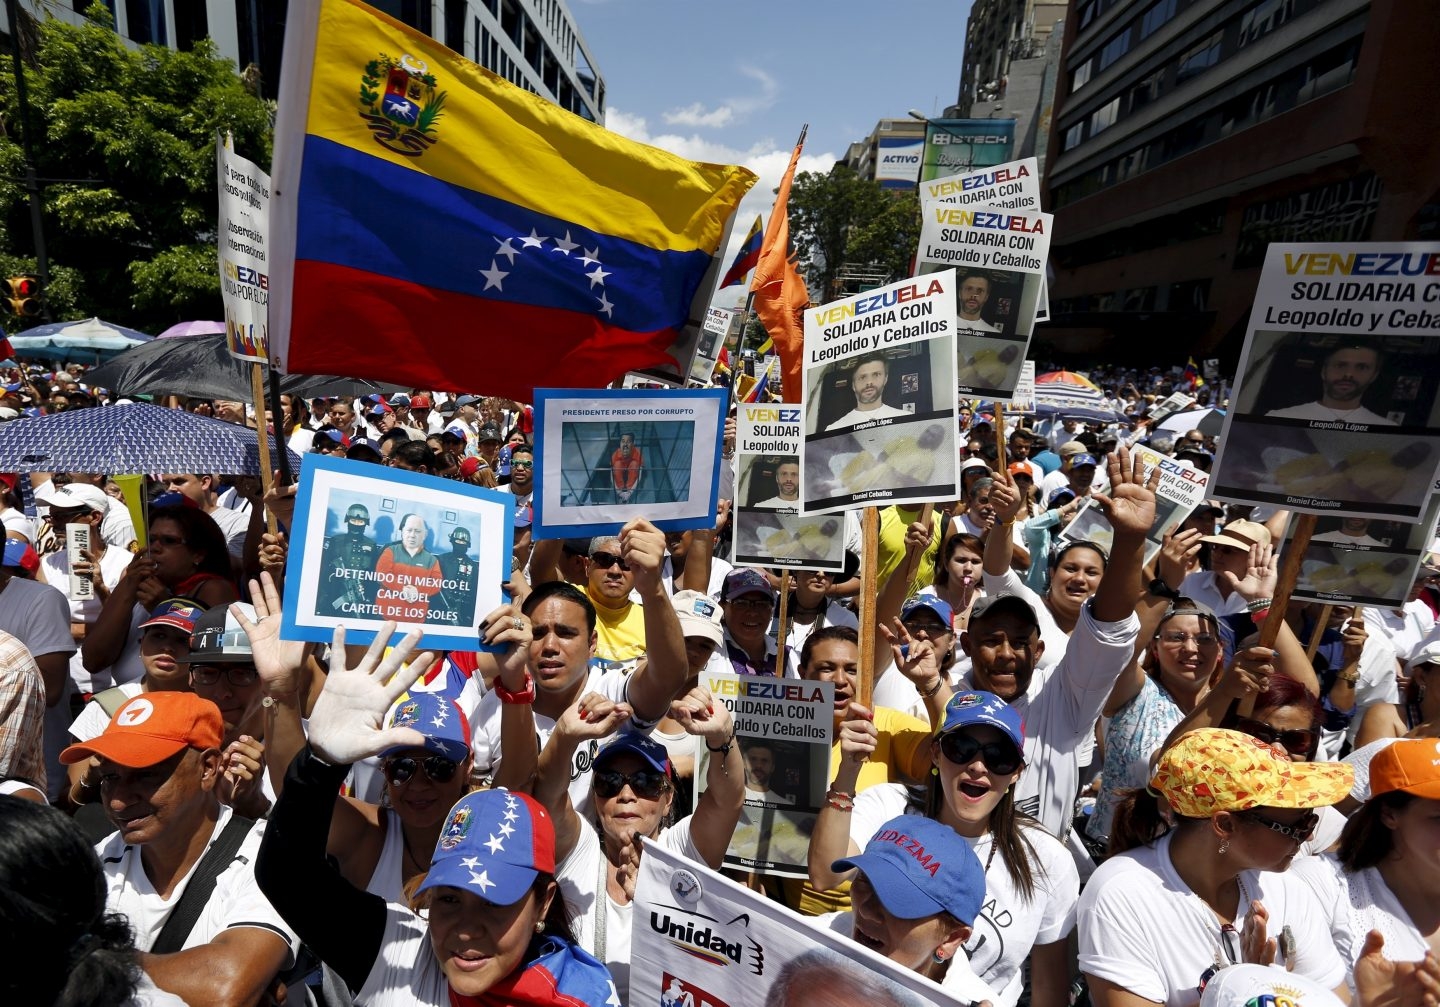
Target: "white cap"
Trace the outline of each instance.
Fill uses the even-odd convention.
[[[36,491],[35,498],[37,502],[48,506],[66,509],[86,508],[104,514],[108,509],[109,498],[100,488],[84,483],[71,483],[61,487],[51,482],[44,488]]]
[[[684,636],[700,637],[711,641],[718,647],[723,641],[720,605],[708,596],[694,590],[685,590],[674,593],[672,599]]]
[[[1224,968],[1214,975],[1206,985],[1200,1001],[1200,1007],[1242,1007],[1246,1005],[1268,1003],[1288,1003],[1296,1007],[1340,1007],[1342,1001],[1330,990],[1313,981],[1279,967],[1250,964],[1239,964]]]
[[[1405,665],[1405,671],[1410,671],[1422,665],[1431,664],[1440,665],[1440,639],[1434,639],[1427,642],[1417,648]]]

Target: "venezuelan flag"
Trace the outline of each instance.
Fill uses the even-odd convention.
[[[688,320],[734,210],[756,177],[742,167],[696,163],[620,137],[502,79],[357,0],[319,0],[294,7],[288,20],[273,173],[270,325],[279,366],[288,373],[342,373],[420,387],[479,390],[526,400],[536,384],[577,387],[601,386],[626,371],[673,363],[666,351]]]
[[[758,263],[763,235],[762,226],[762,217],[757,214],[756,219],[737,253],[735,258],[719,285],[722,289],[729,286],[742,283],[747,275]]]

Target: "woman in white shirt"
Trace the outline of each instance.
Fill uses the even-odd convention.
[[[1079,902],[1080,963],[1095,1007],[1139,1007],[1160,1002],[1170,1007],[1194,1007],[1207,980],[1230,964],[1277,962],[1347,997],[1343,984],[1346,970],[1326,931],[1318,902],[1304,881],[1284,873],[1319,820],[1313,809],[1334,804],[1347,796],[1353,776],[1349,765],[1290,762],[1263,741],[1237,732],[1208,728],[1188,733],[1163,752],[1146,791],[1134,791],[1117,809],[1111,831],[1111,856],[1091,878]],[[1175,824],[1170,825],[1150,791],[1167,800]]]

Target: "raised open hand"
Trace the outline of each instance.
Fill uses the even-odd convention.
[[[315,703],[309,722],[309,744],[317,756],[332,764],[349,764],[395,747],[417,747],[423,745],[425,738],[413,728],[382,728],[383,719],[392,705],[435,661],[434,653],[422,653],[405,666],[421,640],[420,632],[410,632],[386,655],[384,650],[398,627],[394,621],[385,622],[355,668],[347,667],[344,627],[337,627],[332,638],[331,663],[326,683]]]
[[[1144,462],[1139,452],[1132,457],[1127,448],[1122,447],[1106,458],[1112,490],[1109,495],[1092,493],[1092,497],[1101,508],[1117,536],[1143,537],[1154,523],[1155,513],[1155,490],[1159,483],[1161,472],[1158,465],[1153,468],[1147,480],[1144,476]]]

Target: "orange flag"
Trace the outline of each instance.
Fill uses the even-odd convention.
[[[750,287],[754,300],[754,309],[774,343],[781,359],[784,401],[798,402],[801,386],[803,343],[803,311],[810,305],[809,294],[790,249],[788,213],[788,201],[792,182],[803,147],[807,125],[802,131],[780,185],[769,221],[764,231],[764,240]]]

